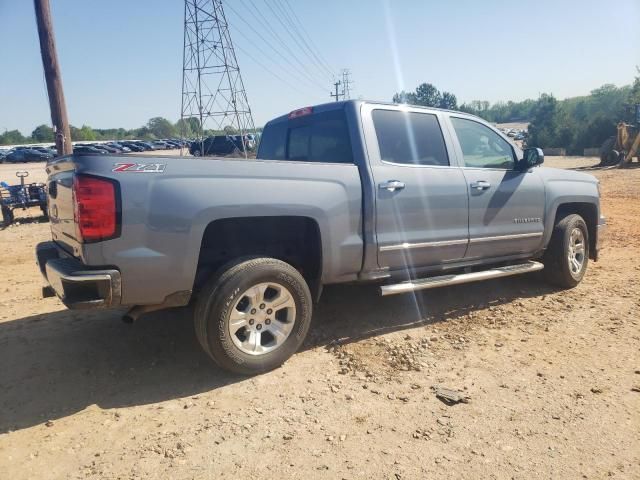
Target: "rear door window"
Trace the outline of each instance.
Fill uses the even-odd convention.
[[[427,166],[449,166],[449,160],[442,132],[437,118],[434,114],[378,109],[373,111],[372,116],[377,136],[381,159],[389,162],[403,164]]]

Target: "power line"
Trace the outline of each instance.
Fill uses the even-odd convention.
[[[326,70],[333,76],[334,75],[334,71],[330,64],[326,60],[323,56],[320,50],[316,46],[308,32],[304,27],[304,24],[300,20],[294,10],[291,6],[289,0],[283,0],[289,9],[295,20],[301,27],[302,31],[308,39],[311,46],[317,54],[318,61],[324,65]]]
[[[285,57],[280,57],[287,62],[293,69],[293,73],[289,72],[288,75],[294,78],[301,83],[304,83],[308,87],[316,89],[324,88],[306,73],[301,71]],[[263,57],[268,58],[274,63],[272,57],[262,49],[263,48],[240,31],[236,29],[242,39],[246,41],[256,52],[260,53]],[[280,70],[284,69],[280,66],[279,65]],[[246,50],[242,50],[246,53]]]
[[[292,29],[287,27],[287,26],[282,19],[282,15],[278,15],[278,14],[273,8],[270,3],[266,2],[265,3],[274,16],[284,29],[289,35],[296,44],[300,41],[296,37],[292,32]],[[315,63],[310,55],[301,50],[311,61],[311,63]]]
[[[252,60],[259,66],[276,78],[298,92],[304,95],[305,93],[297,87],[262,63],[253,56],[246,50],[241,47],[240,45],[236,45],[237,49],[245,55]]]
[[[247,7],[243,0],[240,0],[243,5],[264,28],[269,33],[273,36],[276,40],[292,57],[297,58],[296,54],[292,50],[287,43],[282,38],[272,26],[265,20],[265,16],[259,8],[254,2],[254,0],[248,0],[253,8],[253,10]],[[326,73],[320,69],[320,74],[324,75]],[[333,79],[333,76],[329,77]]]
[[[307,69],[306,65],[295,56],[294,57],[303,70],[301,71],[270,42],[256,29],[238,12],[233,7],[229,6],[228,7],[231,11],[235,13],[238,18],[271,49],[284,60],[306,77],[309,81],[320,89],[324,89],[324,86],[317,82],[312,73]],[[250,43],[257,49],[261,49],[245,35],[241,35]],[[236,31],[240,32],[237,28]]]
[[[309,57],[320,70],[329,74],[329,78],[335,78],[335,73],[324,65],[314,50],[310,46],[285,8],[279,0],[274,0],[274,6],[280,10],[285,20],[290,26],[299,39],[301,43],[309,53],[311,57]]]

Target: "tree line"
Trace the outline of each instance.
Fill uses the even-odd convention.
[[[640,103],[640,68],[633,84],[619,87],[609,83],[591,91],[589,95],[558,100],[551,94],[543,94],[537,99],[491,103],[487,101],[476,100],[458,105],[456,94],[441,90],[429,83],[423,83],[412,92],[398,92],[393,97],[394,102],[456,110],[473,114],[495,123],[529,122],[527,145],[544,148],[555,147],[565,148],[569,154],[582,154],[584,148],[598,147],[608,138],[615,135],[617,122],[621,121],[634,122],[634,106]],[[139,139],[146,140],[182,137],[195,138],[200,128],[199,120],[194,117],[172,123],[164,117],[153,117],[143,127],[132,129],[117,128],[107,129],[95,129],[85,124],[79,128],[71,126],[72,141]],[[0,134],[0,145],[7,145],[54,142],[54,133],[51,127],[43,124],[35,128],[27,138],[18,130],[6,131]],[[237,133],[233,127],[227,126],[222,130],[205,130],[205,136]]]
[[[153,117],[144,126],[133,129],[116,128],[106,129],[99,129],[84,125],[79,128],[74,126],[70,127],[72,141],[90,141],[136,139],[143,140],[150,140],[168,138],[178,138],[183,136],[187,138],[195,138],[200,128],[199,119],[194,117],[178,121],[174,123],[162,117]],[[54,133],[52,128],[48,125],[43,124],[35,128],[29,136],[25,136],[18,130],[10,130],[0,133],[0,145],[15,145],[35,143],[54,143]],[[236,134],[236,129],[231,126],[226,126],[222,131],[216,130],[205,130],[205,136],[221,134]]]
[[[477,100],[458,105],[456,96],[448,91],[441,92],[433,84],[425,83],[418,86],[414,92],[397,92],[393,97],[394,103],[403,103],[456,110],[476,115],[490,122],[498,123],[521,122],[529,122],[527,145],[544,148],[556,147],[565,148],[568,154],[582,155],[584,148],[600,147],[605,140],[615,134],[617,122],[624,121],[634,123],[635,105],[640,103],[640,68],[633,84],[619,87],[609,83],[591,91],[589,95],[558,100],[551,94],[543,94],[537,99],[528,99],[518,102],[511,101],[491,103]]]

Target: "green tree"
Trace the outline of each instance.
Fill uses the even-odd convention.
[[[455,95],[449,92],[441,92],[433,84],[427,83],[422,83],[416,88],[415,92],[408,92],[402,91],[393,95],[393,100],[394,103],[443,108],[452,109],[457,109],[457,99]]]
[[[0,144],[5,145],[14,145],[19,144],[26,143],[27,139],[22,135],[20,131],[16,130],[12,130],[10,131],[6,131],[0,135]]]
[[[154,117],[149,120],[146,126],[150,134],[157,138],[168,138],[176,136],[176,131],[174,125],[168,120],[162,117]]]
[[[188,117],[190,118],[182,119],[178,120],[175,125],[175,129],[177,134],[186,138],[193,138],[198,136],[200,131],[200,122],[198,118],[194,117]]]
[[[546,147],[557,147],[562,146],[557,144],[557,127],[558,103],[553,95],[546,94],[542,94],[532,112],[532,118],[528,128],[529,135],[526,142],[528,146],[545,148]]]
[[[418,104],[414,93],[410,93],[403,91],[395,94],[392,99],[393,103],[402,104]]]
[[[31,135],[32,139],[36,142],[51,142],[55,141],[53,129],[47,125],[43,124],[34,129]]]
[[[457,103],[457,99],[455,95],[451,93],[447,92],[442,92],[439,107],[452,110],[456,110],[458,108]]]
[[[440,91],[433,85],[428,83],[423,83],[416,88],[415,94],[416,104],[421,106],[436,107],[440,106],[442,98]]]

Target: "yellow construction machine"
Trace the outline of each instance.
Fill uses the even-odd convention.
[[[640,163],[640,127],[624,122],[620,122],[617,126],[617,135],[606,140],[600,150],[601,166],[610,166],[617,165],[621,168],[623,168],[631,163],[634,157],[637,157]],[[636,115],[638,122],[640,126],[640,106],[636,106]]]

